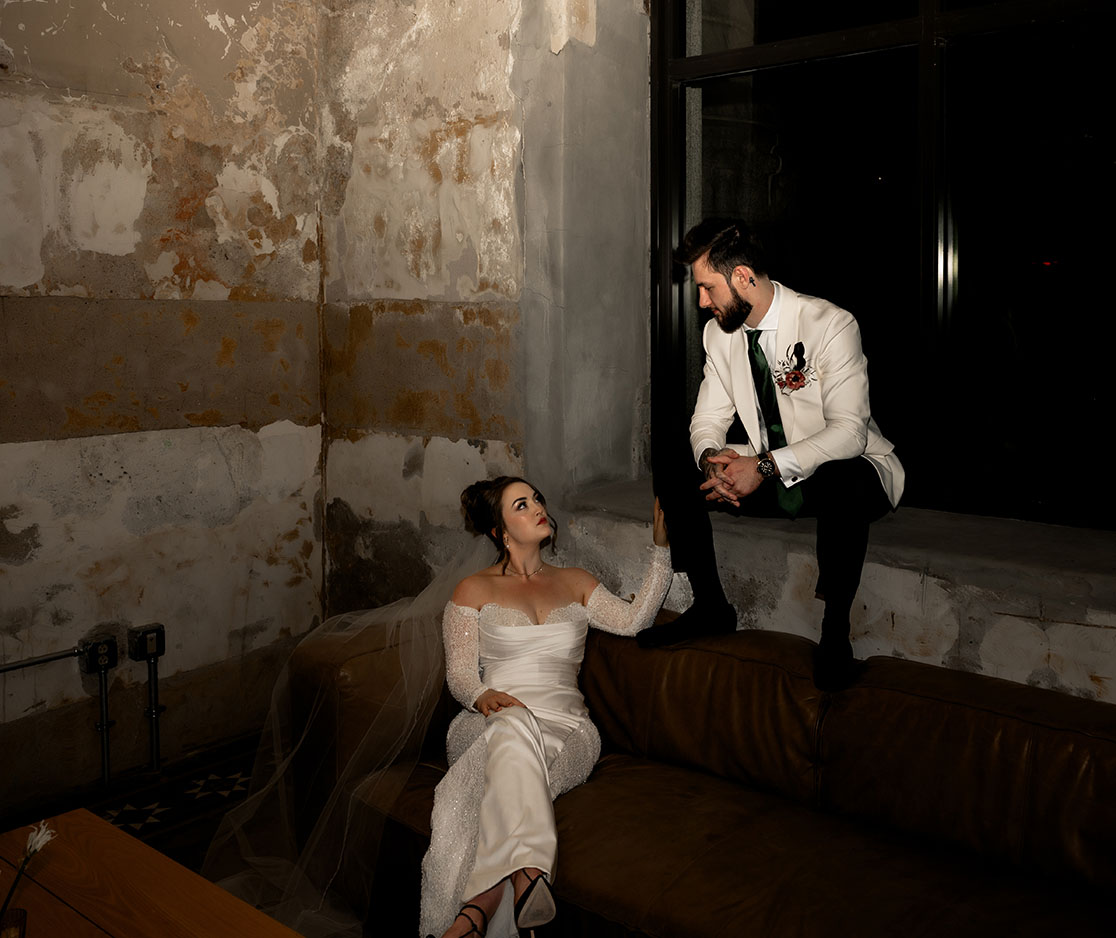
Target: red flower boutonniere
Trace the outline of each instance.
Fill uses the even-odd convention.
[[[807,361],[803,342],[798,342],[792,347],[788,348],[786,358],[779,359],[773,373],[774,381],[782,394],[789,394],[805,387],[816,379],[816,373],[813,365]]]

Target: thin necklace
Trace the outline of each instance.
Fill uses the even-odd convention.
[[[528,579],[535,575],[542,570],[546,563],[542,562],[539,568],[530,573],[523,573],[514,569],[509,567],[514,575],[522,576]],[[507,571],[505,570],[505,576]]]

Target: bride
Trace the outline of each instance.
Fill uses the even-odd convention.
[[[430,847],[423,862],[421,932],[452,938],[471,935],[510,938],[552,920],[556,910],[549,883],[555,873],[556,833],[552,799],[587,779],[599,755],[600,741],[576,683],[588,627],[631,636],[652,623],[672,577],[665,523],[657,500],[654,511],[654,552],[643,586],[630,605],[610,593],[587,571],[544,563],[540,549],[556,533],[541,493],[521,478],[504,477],[472,484],[462,494],[462,503],[474,531],[488,535],[501,554],[495,564],[458,582],[443,617],[447,685],[466,709],[453,720],[446,738],[451,767],[435,791]]]

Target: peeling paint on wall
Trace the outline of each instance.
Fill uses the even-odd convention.
[[[318,261],[316,48],[318,16],[315,5],[274,0],[221,0],[220,11],[186,0],[171,6],[138,0],[112,5],[67,3],[6,4],[0,12],[0,28],[10,53],[0,92],[0,192],[15,207],[19,225],[0,236],[0,289],[14,295],[219,299],[316,299],[320,269]]]
[[[40,546],[39,529],[37,524],[20,525],[19,520],[21,510],[17,504],[0,505],[0,563],[15,566],[26,563]]]
[[[547,0],[546,5],[549,17],[551,37],[550,49],[552,53],[558,54],[572,38],[591,47],[596,41],[596,0]]]
[[[343,170],[326,184],[338,191],[336,213],[327,219],[331,300],[391,296],[469,300],[486,294],[516,298],[521,286],[521,246],[515,194],[521,138],[509,79],[514,61],[513,40],[520,19],[520,3],[487,0],[466,4],[447,4],[434,0],[402,4],[356,2],[330,15],[327,27],[331,55],[324,81],[337,92],[334,104],[324,116],[323,138]]]
[[[54,250],[75,254],[88,250],[117,257],[132,253],[141,237],[138,225],[152,171],[150,151],[144,142],[130,135],[108,115],[74,106],[61,111],[36,100],[21,108],[16,100],[0,98],[0,195],[14,214],[0,234],[0,283],[14,291],[26,291],[43,281],[46,271],[42,254],[48,240]],[[67,283],[57,285],[63,292],[78,285]]]

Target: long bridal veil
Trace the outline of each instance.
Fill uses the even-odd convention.
[[[420,595],[376,609],[347,613],[328,619],[300,642],[278,678],[256,757],[249,797],[225,816],[207,853],[202,874],[308,938],[359,938],[366,917],[383,827],[383,806],[392,806],[419,758],[422,742],[444,684],[444,661],[440,616],[458,581],[492,563],[496,552],[486,537],[472,537]]]

